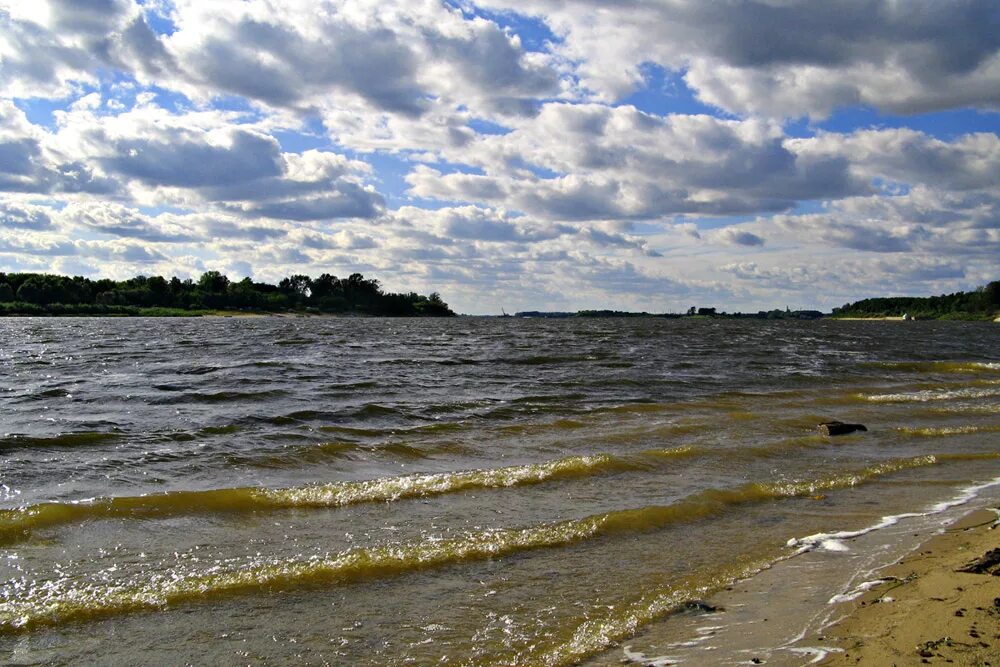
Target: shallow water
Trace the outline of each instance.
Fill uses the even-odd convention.
[[[616,644],[660,630],[686,599],[704,596],[802,549],[788,540],[822,532],[864,528],[885,515],[930,508],[973,484],[1000,478],[1000,329],[989,323],[671,320],[100,319],[0,319],[0,662],[22,664],[133,663],[137,654],[153,664],[567,664],[621,654]],[[814,425],[829,418],[866,423],[870,432],[834,438],[819,435]]]

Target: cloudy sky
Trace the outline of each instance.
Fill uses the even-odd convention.
[[[395,291],[439,291],[455,309],[468,313],[595,308],[682,312],[692,305],[749,310],[784,306],[828,309],[867,295],[946,293],[1000,279],[1000,5],[994,0],[616,0],[0,0],[0,271],[39,271],[122,278],[139,274],[196,277],[209,268],[271,282],[291,273],[365,273]]]

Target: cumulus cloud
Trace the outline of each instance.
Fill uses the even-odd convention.
[[[407,178],[412,194],[452,201],[474,201],[511,207],[532,214],[567,220],[653,218],[683,213],[730,214],[789,209],[798,200],[842,196],[868,191],[867,182],[849,171],[849,162],[841,152],[805,152],[784,136],[779,126],[762,121],[729,121],[706,116],[652,115],[628,106],[578,105],[551,103],[544,106],[536,119],[506,134],[481,137],[472,144],[448,153],[449,158],[481,168],[485,173],[443,173],[429,166],[418,166]]]
[[[794,146],[806,155],[831,157],[837,155],[852,161],[852,171],[864,178],[881,178],[910,185],[925,184],[957,190],[966,190],[990,188],[1000,186],[1000,137],[990,133],[967,134],[949,142],[909,129],[901,128],[886,130],[862,130],[848,134],[822,133],[814,138],[793,141]]]
[[[181,77],[212,92],[224,91],[280,107],[302,107],[311,105],[315,98],[336,91],[355,95],[377,108],[409,114],[420,114],[423,93],[416,80],[415,53],[393,30],[375,23],[357,25],[351,19],[353,7],[337,8],[331,4],[321,8],[314,3],[278,7],[265,2],[254,2],[224,5],[198,2],[177,2],[175,12],[176,30],[167,41],[178,62]],[[307,24],[294,19],[306,13],[317,20]]]
[[[118,187],[117,183],[99,172],[95,167],[84,160],[51,153],[44,145],[46,134],[28,121],[24,113],[9,101],[0,99],[0,192],[11,192],[49,194],[106,194],[114,192]]]
[[[76,257],[106,262],[119,262],[136,266],[168,260],[165,255],[148,245],[124,240],[105,240],[99,241],[63,239],[44,234],[29,234],[21,233],[15,236],[0,228],[0,253],[12,253],[45,258]]]
[[[912,256],[900,258],[891,263],[882,260],[876,265],[878,269],[887,274],[892,274],[897,282],[901,283],[937,281],[942,280],[960,279],[966,277],[966,266],[954,260],[923,256]]]
[[[934,252],[962,256],[1000,254],[1000,229],[996,225],[1000,212],[1000,202],[995,194],[987,192],[954,192],[920,184],[905,194],[890,196],[876,195],[850,198],[830,203],[824,213],[776,216],[760,224],[765,228],[773,228],[776,235],[809,243],[823,243],[854,250],[883,253]]]
[[[9,228],[33,230],[37,231],[53,229],[54,225],[52,218],[47,207],[36,206],[32,205],[0,200],[0,228]]]
[[[972,268],[962,263],[926,255],[884,255],[876,262],[865,261],[857,256],[840,254],[835,261],[814,261],[803,264],[800,257],[763,257],[753,262],[736,262],[721,266],[720,271],[730,276],[730,282],[735,292],[742,294],[748,305],[747,310],[768,309],[788,303],[801,307],[830,309],[863,296],[886,295],[917,295],[938,294],[954,290],[955,282],[967,280],[982,267]],[[811,292],[809,302],[802,303],[805,292]]]
[[[424,246],[434,246],[439,253],[441,247],[465,244],[467,249],[474,247],[479,254],[489,246],[508,246],[502,252],[510,252],[511,246],[523,248],[540,248],[571,247],[575,244],[584,243],[595,247],[618,248],[653,256],[657,255],[644,239],[628,234],[629,225],[621,223],[596,223],[584,225],[545,222],[525,216],[514,216],[505,211],[473,206],[461,206],[430,211],[412,207],[405,207],[394,214],[392,220],[400,237],[409,239]]]
[[[789,289],[797,289],[805,287],[816,281],[818,277],[816,270],[810,267],[798,266],[761,266],[756,262],[741,262],[727,264],[720,267],[721,271],[730,273],[742,280],[764,285],[770,288]]]
[[[761,237],[751,232],[733,227],[728,227],[717,232],[712,235],[712,239],[725,244],[750,247],[757,246],[764,246],[765,240]]]
[[[170,243],[189,242],[196,238],[191,231],[181,226],[161,220],[155,220],[141,214],[137,211],[118,204],[103,202],[93,202],[85,204],[72,203],[58,214],[61,220],[68,225],[86,228],[100,233],[123,238],[132,238],[153,242]]]
[[[605,101],[618,100],[643,83],[642,65],[651,62],[684,74],[685,81],[703,101],[731,112],[786,117],[808,114],[822,116],[839,107],[862,104],[894,112],[911,113],[962,106],[1000,109],[1000,40],[996,28],[996,5],[990,0],[962,0],[946,3],[923,0],[903,4],[889,0],[842,0],[820,3],[798,0],[717,3],[687,0],[665,3],[624,0],[611,12],[598,0],[480,0],[493,9],[526,13],[548,23],[561,38],[559,53],[579,64],[578,73],[584,85]]]
[[[412,116],[422,115],[432,97],[460,97],[491,114],[530,114],[536,96],[558,95],[561,78],[544,56],[525,53],[517,36],[511,36],[490,20],[467,17],[444,3],[360,0],[346,2],[290,0],[279,5],[262,0],[237,3],[174,0],[168,14],[174,28],[169,35],[158,35],[149,26],[144,8],[132,0],[105,0],[83,3],[66,0],[40,0],[30,4],[0,5],[0,17],[7,39],[0,41],[0,57],[5,62],[5,94],[18,97],[42,94],[53,97],[65,95],[76,85],[94,83],[98,67],[114,67],[144,80],[154,78],[192,97],[210,99],[221,94],[237,95],[271,107],[311,110],[327,107],[361,107]]]
[[[99,159],[106,170],[128,179],[135,179],[154,187],[194,188],[220,192],[226,187],[282,175],[279,144],[272,138],[238,128],[230,128],[210,134],[181,127],[165,132],[109,136],[96,127],[91,127],[86,141],[105,149],[106,155]]]
[[[252,126],[241,124],[231,114],[215,113],[172,114],[155,105],[145,105],[117,115],[96,113],[92,108],[80,108],[61,113],[59,130],[43,139],[50,154],[89,160],[92,169],[99,169],[104,182],[121,182],[120,194],[152,203],[186,206],[205,202],[244,217],[306,221],[348,218],[375,218],[383,208],[385,199],[366,182],[371,170],[367,164],[330,152],[311,150],[299,154],[283,152],[276,138]]]
[[[80,84],[93,83],[97,80],[96,69],[103,67],[111,67],[142,75],[160,75],[171,67],[171,59],[159,38],[148,25],[140,7],[131,0],[97,0],[86,2],[75,0],[39,0],[35,2],[0,2],[0,32],[6,37],[0,40],[0,58],[4,72],[2,93],[14,97],[63,97]]]

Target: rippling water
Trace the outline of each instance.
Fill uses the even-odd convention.
[[[1000,328],[988,323],[672,320],[101,319],[0,319],[0,660],[26,664],[100,663],[227,664],[575,664],[668,620],[685,600],[705,595],[802,549],[802,537],[822,531],[863,529],[887,514],[925,509],[1000,476]],[[870,432],[829,439],[815,425],[832,418],[866,423]]]

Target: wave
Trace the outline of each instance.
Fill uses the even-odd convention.
[[[867,362],[861,365],[891,370],[908,371],[920,373],[945,373],[966,374],[1000,372],[1000,362],[920,361],[913,361],[909,362]]]
[[[883,394],[859,394],[858,397],[866,401],[880,403],[946,401],[953,400],[987,398],[1000,396],[1000,387],[980,388],[965,387],[960,389],[949,390],[933,389],[914,392],[907,392]]]
[[[896,430],[907,435],[923,437],[939,437],[980,433],[993,433],[1000,432],[1000,425],[970,425],[930,427],[900,427]]]
[[[16,579],[0,585],[0,633],[17,633],[41,627],[154,609],[182,603],[209,600],[231,595],[315,585],[329,585],[405,574],[453,564],[501,557],[537,549],[565,547],[591,539],[644,532],[723,513],[734,506],[813,494],[817,491],[851,487],[908,468],[937,464],[936,456],[920,457],[888,461],[858,471],[802,482],[749,483],[733,489],[711,489],[696,493],[671,505],[614,511],[582,518],[518,528],[484,530],[449,539],[431,538],[416,542],[354,549],[322,557],[256,560],[229,564],[218,564],[202,572],[184,574],[177,572],[155,575],[142,582],[128,581],[118,584],[79,583],[67,578],[47,581]],[[304,502],[329,502],[330,497],[320,489],[290,491]],[[228,506],[228,497],[219,496],[220,505]],[[406,493],[402,487],[392,493]]]
[[[173,371],[179,375],[204,375],[216,372],[223,369],[225,367],[213,366],[197,366]]]
[[[649,466],[651,460],[689,456],[695,453],[690,447],[672,450],[648,450],[633,458],[622,458],[604,454],[568,457],[540,463],[492,469],[430,474],[422,474],[278,489],[249,487],[192,491],[177,491],[137,496],[122,496],[75,502],[42,503],[12,510],[0,510],[0,545],[27,539],[34,530],[96,519],[148,519],[207,513],[241,513],[301,508],[332,508],[364,503],[385,502],[453,493],[474,489],[499,489],[610,472],[638,470]],[[354,448],[347,443],[338,451],[349,451]]]
[[[943,512],[954,507],[964,505],[976,498],[981,491],[996,486],[1000,486],[1000,478],[963,488],[955,497],[938,503],[923,511],[884,516],[879,521],[860,529],[821,533],[799,538],[793,538],[788,541],[787,546],[797,548],[796,554],[816,549],[824,549],[832,551],[842,551],[847,550],[842,541],[854,538],[895,525],[904,519],[925,517]],[[992,458],[1000,458],[1000,453],[978,454],[961,454],[939,457],[945,460],[972,460]]]
[[[157,404],[196,403],[209,403],[207,404],[243,401],[259,401],[286,396],[289,392],[282,390],[244,391],[229,390],[209,393],[203,392],[190,392],[159,399],[155,399],[151,402]]]
[[[604,360],[614,358],[613,355],[606,353],[593,353],[591,354],[565,354],[535,355],[520,357],[507,358],[499,361],[499,363],[505,363],[513,365],[548,365],[582,363]]]
[[[733,454],[740,455],[749,455],[764,458],[785,455],[789,450],[817,446],[825,446],[829,444],[829,438],[819,433],[809,434],[780,440],[766,444],[740,448]]]
[[[56,387],[37,391],[17,397],[16,402],[23,402],[38,401],[53,398],[72,398],[72,392],[68,389],[60,387]]]
[[[0,437],[0,451],[9,449],[30,448],[61,447],[68,447],[103,444],[120,439],[123,435],[118,432],[97,432],[85,431],[63,433],[52,436],[33,436],[13,434]]]
[[[315,339],[305,338],[291,338],[287,339],[283,339],[274,341],[273,344],[277,346],[288,346],[311,345],[319,342]]]
[[[367,403],[359,406],[336,411],[309,409],[299,410],[280,415],[250,415],[240,420],[249,423],[260,423],[278,426],[312,422],[327,422],[332,425],[318,427],[322,430],[335,430],[343,428],[352,428],[341,426],[346,423],[372,421],[389,417],[410,419],[414,417],[401,409],[376,403]],[[373,435],[379,431],[372,431]]]
[[[479,360],[468,358],[444,358],[422,357],[397,357],[374,360],[372,363],[388,365],[431,365],[454,366],[476,365],[484,362]]]
[[[287,450],[283,449],[276,453],[263,454],[245,453],[231,453],[226,455],[226,463],[232,466],[246,466],[258,468],[282,468],[299,465],[303,463],[316,463],[336,459],[352,460],[360,457],[370,449],[356,443],[341,440],[296,447]]]
[[[691,576],[673,586],[640,594],[624,603],[597,610],[577,625],[565,632],[566,639],[551,647],[538,642],[528,647],[512,664],[574,665],[636,635],[639,628],[673,613],[686,611],[689,600],[702,598],[735,583],[749,578],[772,566],[775,558],[760,558],[746,563],[739,563],[698,576]],[[639,660],[643,664],[674,664]]]

